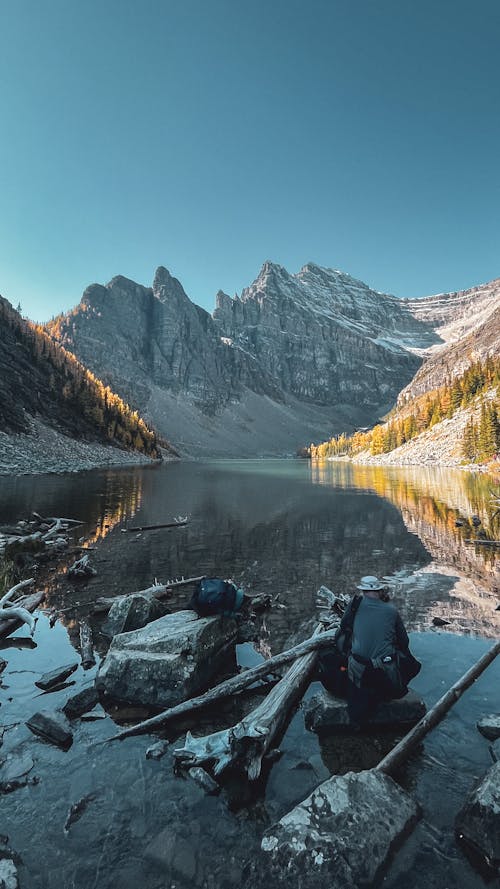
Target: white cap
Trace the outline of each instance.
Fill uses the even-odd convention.
[[[381,590],[385,588],[387,584],[375,576],[363,576],[360,582],[357,586],[357,589],[364,591],[377,591]]]

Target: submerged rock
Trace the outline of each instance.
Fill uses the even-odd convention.
[[[65,715],[70,719],[74,719],[91,710],[99,702],[99,697],[97,689],[93,686],[91,686],[70,697],[62,709]]]
[[[393,847],[411,827],[418,817],[418,809],[413,799],[389,777],[372,770],[333,777],[319,785],[308,798],[294,808],[265,833],[261,846],[266,858],[266,873],[270,872],[274,886],[299,886],[303,889],[316,889],[321,885],[327,885],[329,889],[343,889],[371,885],[390,854]]]
[[[158,760],[162,758],[168,750],[169,744],[168,740],[160,740],[146,749],[146,758],[149,759]]]
[[[78,663],[73,663],[56,669],[47,673],[43,674],[39,680],[34,683],[39,688],[45,691],[61,684],[78,668]]]
[[[335,697],[325,690],[321,690],[307,701],[304,710],[306,728],[314,732],[321,732],[336,729],[348,729],[350,725],[346,701]],[[376,713],[369,721],[368,725],[389,727],[415,724],[426,714],[426,706],[422,699],[410,689],[403,698],[380,704]]]
[[[219,793],[220,787],[207,771],[200,767],[191,767],[187,773],[198,786],[207,794],[212,795]]]
[[[41,711],[34,714],[26,723],[29,729],[35,734],[41,736],[44,740],[66,749],[72,745],[73,737],[68,721],[60,709],[55,711]]]
[[[7,758],[0,769],[0,784],[6,784],[27,774],[34,767],[34,761],[30,755],[26,753],[22,754],[17,754],[13,751]]]
[[[220,617],[198,618],[195,612],[186,610],[165,616],[140,629],[115,636],[105,659],[102,663],[96,678],[97,687],[116,700],[159,708],[172,706],[196,694],[205,688],[224,661],[229,651],[234,649],[236,626],[234,620]]]
[[[456,819],[456,827],[459,837],[471,845],[485,857],[490,865],[496,868],[500,867],[500,761],[496,761],[470,793],[462,809]]]

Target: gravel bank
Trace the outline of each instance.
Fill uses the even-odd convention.
[[[135,464],[147,465],[154,462],[149,458],[95,442],[79,441],[62,434],[34,418],[30,433],[9,435],[0,431],[0,475],[17,475],[74,472],[102,467]]]

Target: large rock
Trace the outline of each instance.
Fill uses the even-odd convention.
[[[69,698],[62,708],[62,710],[69,719],[74,719],[93,709],[100,699],[97,690],[94,686],[86,688]]]
[[[0,861],[0,885],[1,889],[18,889],[19,886],[17,870],[16,866],[13,860],[9,859],[4,859]]]
[[[266,856],[266,871],[270,868],[274,886],[299,886],[303,889],[315,889],[323,884],[330,889],[371,886],[394,846],[410,828],[418,816],[418,809],[413,799],[389,777],[373,770],[333,777],[319,785],[309,797],[289,812],[275,825],[266,832],[262,842],[262,849]]]
[[[350,725],[346,701],[335,697],[324,689],[310,698],[305,705],[304,711],[306,728],[314,732],[320,732],[338,729],[348,729]],[[410,689],[406,696],[400,699],[382,703],[368,725],[388,727],[415,724],[426,712],[426,706],[422,699]]]
[[[484,717],[477,723],[477,728],[482,735],[488,739],[493,741],[500,738],[500,715],[496,714],[491,714]]]
[[[463,839],[483,855],[493,867],[498,868],[500,864],[500,763],[498,760],[487,772],[480,782],[473,788],[456,820],[456,829],[461,839]]]
[[[156,598],[141,594],[135,594],[128,596],[120,597],[111,607],[107,618],[102,627],[101,631],[105,636],[112,638],[116,635],[144,627],[149,623],[169,613],[169,609]]]
[[[96,680],[97,687],[114,699],[159,708],[170,707],[196,694],[206,687],[227,656],[236,639],[236,625],[233,620],[219,617],[200,618],[192,611],[186,610],[160,618],[141,629],[118,635],[114,637],[107,655],[99,670]]]

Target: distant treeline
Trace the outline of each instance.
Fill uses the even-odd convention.
[[[154,458],[160,456],[159,443],[156,432],[147,425],[137,412],[132,410],[124,401],[80,363],[73,354],[52,340],[41,325],[35,324],[20,317],[5,300],[0,300],[0,322],[9,326],[17,342],[28,350],[33,364],[42,370],[50,398],[60,403],[66,412],[70,411],[77,419],[83,431],[92,431],[96,437],[116,444],[126,449],[135,450]]]
[[[319,445],[311,444],[310,455],[314,458],[322,458],[330,456],[351,456],[367,450],[373,455],[388,453],[445,419],[450,418],[459,410],[474,405],[475,409],[465,428],[461,443],[462,455],[469,462],[476,461],[481,462],[489,459],[500,452],[500,358],[490,356],[483,362],[473,362],[462,375],[447,381],[440,387],[426,394],[402,403],[389,414],[387,421],[366,431],[359,431],[350,436],[343,433]]]

